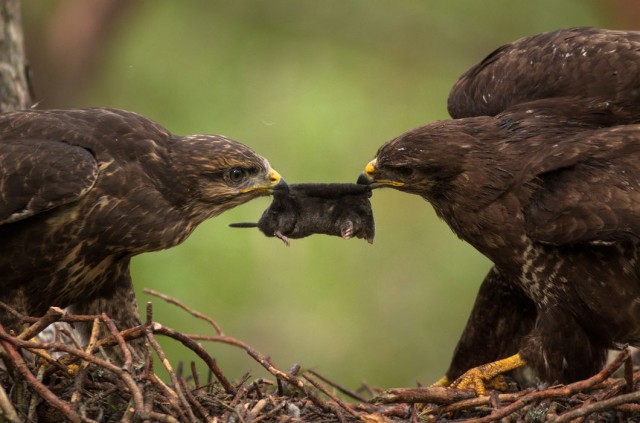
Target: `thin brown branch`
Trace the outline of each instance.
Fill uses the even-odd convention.
[[[496,410],[489,415],[481,418],[464,420],[465,423],[478,423],[491,422],[506,417],[530,403],[543,399],[558,398],[567,397],[578,392],[584,391],[589,389],[605,380],[618,369],[630,354],[629,349],[625,348],[615,359],[599,373],[588,379],[568,385],[564,387],[535,392],[528,394],[506,407]]]
[[[50,307],[48,311],[39,319],[20,334],[18,335],[17,339],[29,339],[35,336],[51,324],[60,320],[64,316],[65,312],[61,308],[55,307]]]
[[[13,405],[8,397],[4,389],[0,384],[0,410],[2,410],[2,417],[10,423],[21,423],[21,419],[19,418],[17,413]]]
[[[395,388],[386,390],[374,398],[371,402],[376,402],[385,404],[392,403],[425,403],[448,404],[467,399],[474,398],[476,394],[473,390],[464,389],[458,389],[443,387],[423,387],[421,388]]]
[[[105,323],[111,334],[116,340],[123,354],[124,358],[124,362],[123,367],[127,372],[132,373],[132,359],[131,352],[123,337],[121,335],[115,324],[112,319],[107,316],[106,313],[102,313],[101,318],[104,323]]]
[[[210,317],[203,314],[187,306],[180,301],[172,297],[144,287],[144,292],[150,295],[158,297],[164,300],[181,308],[189,313],[195,317],[203,320],[209,323],[216,331],[220,335],[225,335],[218,323]]]
[[[65,417],[74,423],[78,422],[89,421],[88,419],[84,419],[73,411],[66,403],[62,401],[33,375],[25,362],[12,344],[7,338],[12,338],[5,331],[0,323],[0,343],[10,357],[15,368],[27,383],[39,395],[50,404],[64,414]]]
[[[570,422],[577,418],[588,415],[595,412],[614,408],[618,405],[640,401],[640,391],[619,395],[618,396],[601,401],[582,406],[574,410],[565,413],[552,420],[552,421],[557,423]]]
[[[348,389],[333,381],[332,381],[324,376],[313,370],[307,370],[307,372],[320,379],[320,380],[336,389],[340,392],[358,401],[363,402],[368,402],[365,398],[353,391]]]
[[[82,390],[87,371],[90,362],[83,360],[75,380],[74,387],[74,391],[71,398],[71,404],[75,411],[76,410],[76,406],[81,398]],[[96,318],[93,323],[89,342],[84,351],[90,355],[97,341],[100,328],[100,320]]]
[[[193,405],[203,419],[207,420],[211,417],[209,413],[205,410],[201,403],[197,400],[190,390],[188,385],[184,379],[181,379],[180,382],[182,388],[190,404]]]
[[[309,375],[303,373],[303,377],[315,387],[326,395],[343,409],[354,417],[359,418],[359,415],[351,409],[341,400],[330,392],[323,386]]]
[[[197,423],[197,420],[190,407],[183,391],[180,383],[169,361],[154,336],[150,326],[147,326],[147,339],[160,359],[168,373],[174,386],[174,389],[178,399],[183,407],[190,422]]]
[[[216,362],[201,346],[189,337],[174,330],[166,327],[158,323],[154,323],[152,327],[153,328],[153,332],[167,336],[177,340],[197,354],[207,365],[221,384],[226,392],[231,394],[234,393],[234,389],[228,380],[221,371]]]
[[[218,342],[238,347],[246,351],[251,348],[248,344],[235,338],[229,336],[223,335],[214,335],[206,336],[208,335],[188,334],[184,335],[188,337],[193,340],[199,341],[203,341]]]
[[[279,379],[288,383],[299,390],[311,400],[317,406],[324,410],[335,410],[333,406],[322,400],[301,381],[297,378],[274,367],[266,357],[255,349],[249,348],[246,352],[265,368],[271,374]]]
[[[511,393],[492,392],[491,397],[474,397],[473,392],[442,388],[415,388],[391,389],[378,394],[376,400],[387,404],[370,404],[361,396],[311,370],[299,376],[300,366],[296,364],[288,371],[279,370],[269,358],[242,341],[226,335],[209,336],[185,334],[153,321],[152,307],[148,306],[146,324],[118,331],[109,316],[68,315],[60,316],[57,312],[38,318],[23,316],[23,321],[33,323],[29,330],[18,337],[0,331],[0,349],[0,356],[9,369],[3,382],[5,390],[11,378],[16,380],[22,402],[14,403],[14,392],[10,396],[0,389],[0,416],[13,423],[23,417],[35,420],[42,409],[57,408],[36,389],[52,381],[56,383],[45,387],[52,396],[82,420],[68,421],[91,421],[85,416],[98,416],[97,411],[108,404],[115,413],[108,417],[122,422],[153,421],[168,422],[223,421],[234,419],[239,422],[290,421],[351,421],[356,420],[382,422],[397,419],[404,421],[435,421],[443,417],[458,422],[462,416],[473,422],[502,421],[520,421],[531,412],[540,413],[549,421],[580,421],[604,411],[612,411],[629,416],[640,413],[640,393],[635,388],[640,376],[640,369],[634,372],[627,351],[623,351],[614,361],[594,377],[568,385],[538,391],[528,390]],[[197,341],[206,341],[224,343],[244,350],[268,371],[274,378],[252,380],[248,373],[232,386],[213,359]],[[210,369],[208,381],[202,386],[195,362],[190,363],[194,386],[183,377],[181,370],[176,371],[158,342],[157,335],[170,337],[197,354]],[[28,335],[37,334],[51,318],[61,321],[78,322],[94,321],[91,337],[88,346],[70,345],[68,337],[74,337],[73,331],[57,331],[53,342],[32,341]],[[134,377],[131,373],[132,362],[125,357],[130,341],[147,341],[150,346],[144,369]],[[56,367],[39,366],[37,375],[27,359],[18,357],[21,349],[43,356]],[[155,352],[168,372],[171,381],[165,383],[155,374],[150,356]],[[103,349],[114,346],[124,352],[124,367],[111,362]],[[611,378],[611,373],[623,364],[624,378]],[[354,399],[360,403],[349,403],[337,396],[336,390]],[[79,362],[79,370],[72,372],[63,364]],[[110,331],[100,339],[102,321]],[[57,360],[48,354],[55,352],[68,353]],[[382,390],[362,384],[372,395]],[[48,376],[58,369],[62,370],[64,377],[58,375]],[[427,403],[423,408],[414,407],[412,403]],[[211,375],[215,375],[220,384],[212,383]],[[115,401],[125,401],[116,408],[112,407]]]

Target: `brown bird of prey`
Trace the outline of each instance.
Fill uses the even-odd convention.
[[[29,110],[0,115],[0,289],[0,300],[29,315],[42,315],[50,306],[69,307],[71,312],[81,314],[108,313],[122,329],[140,324],[129,268],[131,257],[141,253],[169,248],[183,242],[201,222],[257,197],[270,194],[274,186],[285,183],[267,161],[243,144],[219,135],[175,136],[155,122],[131,112],[105,108],[79,110]],[[6,329],[18,323],[0,308],[0,321]]]
[[[626,343],[640,346],[640,125],[635,124],[640,120],[640,33],[578,28],[532,36],[501,47],[463,75],[449,94],[450,115],[461,118],[437,122],[408,131],[383,145],[358,180],[373,187],[388,186],[423,197],[460,238],[471,244],[495,264],[481,286],[472,312],[442,384],[454,381],[456,387],[474,387],[479,394],[484,392],[486,382],[504,372],[528,365],[541,381],[565,383],[590,376],[602,367],[608,350]]]

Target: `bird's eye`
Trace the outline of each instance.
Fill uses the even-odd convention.
[[[241,168],[231,168],[227,173],[227,180],[232,183],[235,184],[242,182],[246,175],[246,170]]]
[[[397,167],[396,169],[397,173],[403,176],[404,177],[408,177],[412,175],[413,171],[413,169],[409,167]]]

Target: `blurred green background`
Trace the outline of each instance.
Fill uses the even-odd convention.
[[[632,1],[450,1],[346,0],[192,1],[28,0],[23,3],[24,25],[36,96],[43,108],[109,106],[132,110],[152,118],[177,134],[220,133],[244,142],[268,158],[288,182],[353,182],[383,142],[409,129],[434,120],[447,118],[446,103],[448,91],[460,74],[498,46],[526,35],[572,26],[587,25],[633,29],[638,21],[638,5]],[[142,255],[133,260],[133,275],[141,306],[152,298],[142,292],[143,286],[161,291],[216,319],[229,335],[245,341],[272,358],[281,369],[299,363],[354,389],[362,381],[385,387],[432,383],[443,374],[490,262],[456,238],[423,199],[391,190],[380,190],[372,198],[377,227],[375,243],[322,236],[293,241],[290,248],[253,230],[229,229],[229,222],[255,221],[271,201],[267,198],[248,203],[202,225],[184,244],[170,250]],[[237,379],[248,370],[256,378],[265,374],[243,351],[221,344],[205,344],[228,377]],[[155,320],[187,333],[214,334],[207,325],[154,298]],[[195,359],[184,348],[171,341],[162,340],[173,363]]]

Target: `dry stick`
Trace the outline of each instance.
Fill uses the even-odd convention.
[[[436,413],[441,414],[445,414],[479,406],[489,404],[489,397],[478,397],[466,400],[462,400],[451,404],[441,408],[436,407],[428,411],[426,414],[432,414]],[[591,389],[609,389],[608,394],[615,393],[627,386],[625,379],[613,379],[609,378],[601,383],[594,385]],[[534,392],[533,388],[527,388],[529,389],[514,393],[502,394],[498,395],[498,400],[503,403],[510,403],[515,401],[529,393]],[[634,379],[638,379],[640,376],[640,370],[634,374]]]
[[[25,319],[25,315],[19,312],[14,308],[7,304],[1,301],[0,302],[0,307],[11,314],[15,317],[23,321],[27,321]],[[33,319],[33,323],[34,322],[38,319]]]
[[[313,370],[308,370],[307,372],[313,375],[334,388],[346,395],[358,401],[363,402],[367,402],[367,399],[352,391],[330,380],[329,379]]]
[[[247,393],[247,387],[241,386],[237,391],[230,403],[227,406],[225,403],[224,407],[227,411],[223,414],[222,419],[224,421],[231,421],[231,415],[234,414],[241,420],[239,421],[244,421],[240,413],[236,408],[237,404],[239,403],[241,399],[245,397]]]
[[[207,365],[221,384],[226,393],[233,394],[235,390],[217,365],[216,361],[204,350],[204,348],[188,336],[166,327],[154,321],[152,328],[154,334],[161,334],[176,339],[199,356]]]
[[[461,400],[445,406],[442,408],[437,407],[430,410],[427,414],[439,413],[444,414],[451,412],[459,411],[484,405],[488,405],[490,401],[489,397],[484,396],[482,397],[478,397],[465,400]],[[533,388],[529,388],[529,389],[515,393],[499,394],[498,397],[498,401],[502,403],[510,403],[515,401],[527,394],[533,392]]]
[[[35,421],[37,420],[36,415],[36,408],[43,399],[36,395],[31,395],[29,407],[28,406],[27,418],[29,422]],[[42,367],[38,368],[37,375],[36,377],[39,382],[43,382],[45,366],[40,366]]]
[[[177,408],[181,414],[185,413],[183,409],[186,409],[186,414],[185,418],[192,422],[197,422],[197,421],[182,391],[178,380],[173,369],[164,352],[153,335],[151,328],[153,323],[152,317],[153,315],[153,308],[151,302],[147,302],[146,309],[146,318],[145,333],[148,341],[163,364],[168,373],[169,374],[175,388],[175,391],[172,390],[158,379],[155,373],[153,376],[155,380],[163,385],[165,391],[178,400],[180,404]]]
[[[313,391],[309,390],[301,380],[276,368],[269,362],[268,358],[252,348],[247,349],[247,353],[262,365],[270,373],[277,378],[285,381],[295,387],[308,397],[313,403],[325,411],[332,411],[336,412],[336,408],[319,398]]]
[[[187,382],[183,379],[181,379],[180,382],[183,389],[190,404],[192,404],[196,409],[201,416],[204,420],[210,419],[210,415],[202,405],[195,397],[190,390]]]
[[[202,341],[219,342],[238,347],[246,351],[252,347],[244,342],[232,337],[224,335],[208,335],[188,334],[184,335],[195,341]]]
[[[351,404],[352,407],[359,411],[365,412],[369,414],[380,414],[389,417],[394,417],[402,419],[406,419],[409,418],[411,405],[405,403],[384,405],[380,404],[359,403],[357,404]]]
[[[387,403],[428,403],[445,404],[454,403],[463,400],[474,398],[476,394],[473,390],[467,389],[458,389],[443,387],[425,387],[421,388],[394,388],[386,390],[372,399],[372,402]]]
[[[169,404],[172,407],[176,410],[175,413],[179,414],[182,419],[187,419],[187,416],[185,416],[183,411],[177,395],[173,390],[154,374],[151,374],[150,377],[151,382],[157,386],[165,394],[164,398]]]
[[[17,413],[1,384],[0,387],[0,408],[2,411],[2,417],[10,423],[21,423],[21,419],[19,418]]]
[[[246,420],[249,422],[254,422],[260,419],[256,419],[256,418],[264,408],[267,404],[267,401],[264,399],[259,399],[255,404],[251,409],[252,410],[247,410],[246,415]]]
[[[51,324],[60,320],[64,316],[64,312],[61,308],[55,307],[50,307],[46,313],[34,323],[17,336],[18,339],[29,339],[35,336]]]
[[[9,356],[15,368],[30,386],[44,399],[55,408],[59,410],[72,422],[81,422],[85,421],[69,407],[69,405],[62,401],[33,375],[29,369],[26,363],[14,347],[11,342],[5,338],[12,338],[4,329],[0,323],[0,343]]]
[[[359,415],[354,411],[348,407],[345,403],[330,392],[322,385],[310,376],[306,374],[303,374],[303,377],[308,381],[315,387],[321,391],[351,415],[354,417],[359,418]]]
[[[60,336],[61,334],[66,336],[71,343],[77,348],[82,348],[82,343],[78,340],[76,335],[65,328],[65,327],[54,324],[55,332],[57,338],[55,338],[57,343],[61,341]],[[69,341],[64,341],[67,342]]]
[[[125,341],[121,335],[115,324],[111,318],[109,318],[104,311],[101,315],[101,320],[105,323],[111,334],[117,341],[120,348],[124,356],[124,362],[123,367],[127,372],[132,373],[132,358],[131,353]]]
[[[82,361],[80,368],[76,376],[74,387],[74,391],[71,397],[71,404],[74,409],[77,409],[76,405],[77,405],[80,399],[85,377],[89,364],[90,363],[86,361]],[[92,351],[97,341],[98,336],[100,327],[100,320],[96,318],[93,323],[89,342],[85,350],[89,355]]]
[[[260,383],[262,383],[262,379],[260,377],[258,380],[254,380],[249,386],[247,389],[247,395],[249,395],[253,392],[255,392],[256,399],[261,400],[259,399],[263,399],[264,396],[259,386]]]
[[[144,288],[143,291],[148,294],[158,297],[164,300],[181,308],[196,317],[206,321],[214,328],[219,335],[225,335],[221,328],[219,324],[211,318],[187,306],[178,300],[165,294],[160,293],[156,291],[146,288]]]
[[[150,326],[148,326],[147,338],[150,343],[163,364],[169,375],[173,384],[177,397],[184,410],[186,411],[186,415],[191,422],[196,423],[198,421],[193,412],[182,390],[178,379],[169,361],[152,333]]]
[[[192,341],[201,340],[224,343],[236,346],[245,350],[251,347],[247,344],[232,337],[224,336],[208,336],[188,334],[183,334],[172,329],[161,325],[160,323],[154,322],[154,333],[159,333],[173,338],[180,342],[187,341],[189,345],[193,346],[198,345]],[[131,341],[145,336],[145,325],[140,325],[134,327],[122,330],[119,334],[126,341]],[[117,344],[117,340],[111,335],[98,341],[95,348],[105,347],[109,347]],[[78,357],[68,356],[64,356],[59,360],[63,363],[67,365],[74,361],[78,361]],[[61,319],[63,322],[68,320],[71,322],[86,321],[85,317],[96,317],[100,318],[100,316],[81,316],[83,320],[77,320]]]
[[[633,365],[633,360],[630,354],[629,356],[624,362],[624,378],[626,382],[626,387],[625,391],[628,393],[634,392],[634,388]]]
[[[597,374],[588,379],[570,384],[564,387],[535,392],[528,394],[506,407],[496,410],[489,415],[478,419],[461,420],[460,422],[471,423],[478,423],[491,422],[509,415],[515,412],[526,405],[536,400],[543,399],[563,397],[567,397],[576,393],[587,390],[607,379],[611,374],[617,370],[630,354],[629,349],[625,348],[613,361]]]
[[[0,343],[10,345],[14,345],[20,348],[25,348],[31,350],[36,349],[50,349],[64,352],[75,355],[82,359],[89,361],[97,365],[113,372],[123,381],[125,385],[130,391],[136,407],[142,418],[146,417],[144,414],[142,395],[132,376],[127,372],[107,361],[94,356],[76,348],[68,346],[63,343],[44,343],[40,344],[32,342],[17,339],[6,333],[0,324]]]
[[[640,413],[640,404],[634,403],[636,404],[622,404],[615,407],[616,409],[625,413],[632,414],[636,414]]]
[[[191,361],[190,364],[191,371],[194,383],[195,390],[201,389],[200,388],[200,380],[199,375],[197,371],[196,363],[193,361]]]
[[[177,419],[170,415],[160,413],[156,412],[150,412],[149,415],[149,420],[151,421],[155,421],[171,423],[181,423]]]
[[[640,400],[640,391],[630,393],[621,395],[598,402],[593,403],[565,413],[550,421],[558,423],[563,422],[569,422],[576,418],[590,414],[594,412],[610,409],[621,404],[628,403]]]

